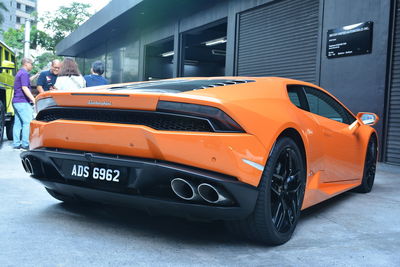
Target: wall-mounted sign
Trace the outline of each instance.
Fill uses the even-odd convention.
[[[341,28],[328,30],[327,35],[327,45],[326,52],[328,58],[334,58],[338,57],[358,55],[371,53],[372,49],[372,45],[373,21],[361,23],[345,26]]]

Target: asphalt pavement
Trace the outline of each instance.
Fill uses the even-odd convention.
[[[139,211],[98,205],[82,206],[77,207],[65,205],[51,197],[40,184],[32,180],[23,170],[19,157],[20,151],[12,150],[10,141],[6,141],[0,151],[0,266],[175,266],[400,266],[400,167],[379,163],[374,190],[368,194],[348,192],[321,204],[303,211],[299,224],[291,240],[280,247],[267,247],[232,236],[225,228],[223,222],[197,222],[171,217],[151,216]]]

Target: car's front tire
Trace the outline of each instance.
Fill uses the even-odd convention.
[[[271,245],[279,245],[288,241],[291,237],[294,231],[298,221],[305,191],[306,171],[305,163],[298,145],[290,138],[284,137],[277,140],[263,173],[259,188],[259,196],[253,213],[245,220],[239,221],[228,222],[228,226],[234,233],[238,233],[250,239]]]
[[[363,193],[368,193],[372,190],[374,182],[376,169],[377,158],[378,154],[377,145],[377,139],[375,135],[372,135],[369,140],[366,153],[364,166],[363,177],[360,186],[359,186],[354,189],[356,192]]]

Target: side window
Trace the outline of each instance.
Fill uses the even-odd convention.
[[[351,124],[355,120],[353,116],[339,103],[334,99],[320,90],[308,87],[304,87],[308,102],[310,110],[310,112],[339,122],[347,124]]]
[[[301,108],[300,97],[297,88],[296,88],[293,86],[288,86],[288,94],[289,98],[293,104],[297,106],[299,108]]]
[[[9,50],[8,52],[6,48],[5,51],[5,60],[10,61],[10,55]],[[10,70],[6,70],[5,72],[11,74],[11,71]]]
[[[309,111],[309,107],[304,93],[303,86],[299,85],[288,85],[287,88],[289,98],[291,102],[299,108],[304,110]]]

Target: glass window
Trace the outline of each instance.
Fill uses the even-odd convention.
[[[300,99],[297,92],[295,91],[288,91],[288,94],[290,99],[293,104],[300,108],[301,108]]]
[[[288,86],[288,94],[289,98],[293,104],[297,106],[298,108],[302,108],[301,105],[299,91],[299,86],[291,85],[293,86]],[[301,87],[300,88],[301,90]]]
[[[288,95],[291,102],[299,108],[304,110],[309,111],[309,109],[306,97],[305,96],[303,86],[299,85],[288,85],[287,87],[288,91]]]
[[[35,8],[27,5],[25,8],[25,11],[30,14],[35,11]]]
[[[320,90],[313,88],[308,87],[304,87],[307,98],[310,111],[311,112],[318,115],[343,123],[347,124],[351,124],[355,120],[353,116],[339,103],[334,99],[325,93]]]

